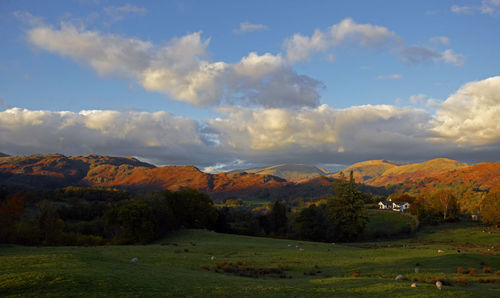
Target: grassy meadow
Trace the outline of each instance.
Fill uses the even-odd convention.
[[[435,227],[426,227],[410,238],[393,241],[383,241],[352,243],[346,245],[252,237],[216,233],[203,230],[183,230],[152,245],[134,246],[64,247],[38,247],[0,246],[0,296],[10,297],[33,296],[91,296],[134,296],[149,297],[153,296],[256,297],[316,297],[339,296],[344,297],[359,296],[378,297],[412,296],[465,297],[500,297],[500,275],[493,274],[500,269],[500,230],[487,228],[449,224]],[[266,272],[265,268],[274,268],[282,271],[281,278],[276,274],[263,274],[256,277],[240,276],[242,272]],[[436,279],[444,280],[446,285],[440,292],[432,282]],[[474,269],[475,274],[457,274],[457,266],[467,270]],[[492,273],[482,273],[485,267],[491,267]],[[138,264],[131,264],[130,260],[135,257],[139,259]],[[409,287],[413,280],[418,280],[416,288]],[[404,275],[402,281],[396,281],[395,277],[400,274]],[[224,270],[230,271],[239,266],[236,272],[225,274]],[[415,274],[416,263],[420,270]],[[211,260],[211,256],[216,256],[216,260]]]

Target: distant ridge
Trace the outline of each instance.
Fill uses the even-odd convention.
[[[262,175],[271,175],[279,177],[284,179],[288,181],[292,181],[296,182],[310,179],[314,178],[328,174],[328,172],[324,169],[313,166],[306,165],[302,164],[283,164],[262,168],[250,169],[241,171],[239,172],[244,172],[257,174]]]
[[[281,198],[288,200],[299,198],[318,197],[332,192],[332,186],[338,174],[327,174],[325,170],[300,164],[292,165],[282,165],[252,170],[259,173],[235,172],[213,174],[205,173],[193,166],[171,166],[157,167],[132,157],[117,157],[93,155],[77,156],[65,156],[60,154],[0,157],[0,186],[46,189],[71,186],[117,188],[143,192],[168,189],[173,191],[186,188],[193,188],[207,193],[215,200],[223,200],[229,198],[242,198],[262,200]],[[475,212],[483,194],[491,189],[500,188],[500,163],[483,163],[470,166],[450,159],[439,158],[423,162],[407,164],[385,160],[375,160],[358,163],[343,170],[346,176],[352,168],[356,182],[364,182],[359,188],[370,193],[387,195],[396,191],[410,192],[414,195],[426,191],[432,191],[448,187],[461,192],[463,198],[460,202],[462,207]],[[279,174],[286,178],[270,175],[265,173]]]
[[[0,157],[7,157],[10,155],[0,152]]]
[[[371,160],[367,161],[356,163],[346,168],[341,171],[331,175],[336,178],[339,176],[340,172],[343,172],[345,176],[348,176],[351,171],[353,171],[353,176],[356,182],[360,183],[364,183],[369,180],[376,177],[380,176],[386,171],[390,169],[398,167],[407,164],[401,162],[385,160]]]

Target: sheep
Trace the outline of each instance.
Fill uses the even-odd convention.
[[[438,289],[441,290],[442,288],[442,282],[440,281],[436,281],[436,284],[435,284]]]
[[[401,275],[396,276],[395,280],[397,281],[401,281],[403,279],[403,275],[399,274]]]
[[[299,248],[299,251],[302,252],[305,250],[303,248]]]
[[[439,248],[438,253],[444,253],[445,251],[440,249]]]
[[[211,259],[213,261],[217,260],[216,259],[216,256],[211,256],[210,260]]]
[[[130,263],[134,264],[138,263],[138,258],[135,257],[131,259]]]
[[[412,288],[416,288],[417,287],[417,283],[415,282],[411,284],[411,286]]]

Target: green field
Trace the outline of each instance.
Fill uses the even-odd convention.
[[[153,245],[137,246],[65,247],[32,247],[6,246],[0,247],[0,296],[14,297],[18,296],[133,296],[149,297],[153,296],[256,297],[276,297],[379,296],[392,297],[397,296],[500,297],[500,275],[493,274],[500,269],[500,231],[473,226],[444,225],[424,229],[410,238],[401,240],[355,243],[344,245],[220,234],[202,230],[184,230]],[[232,263],[235,267],[238,262],[242,268],[285,268],[284,274],[287,278],[277,276],[243,277],[233,273],[215,272],[216,264],[222,269],[225,263]],[[452,283],[439,291],[430,281],[438,277]],[[456,273],[457,267],[474,268],[477,274],[473,276]],[[494,273],[482,273],[482,267],[492,267]],[[406,279],[398,282],[393,279],[400,273]],[[419,279],[417,288],[410,288],[413,279]],[[469,284],[465,285],[457,280],[461,277],[466,278]],[[136,265],[129,262],[134,256],[140,260]],[[420,273],[413,272],[417,262]],[[489,278],[491,283],[479,283]],[[457,248],[467,253],[457,253]],[[445,251],[438,254],[438,248]],[[217,256],[213,262],[210,256]]]
[[[377,210],[367,209],[366,214],[368,221],[362,236],[362,239],[372,239],[392,237],[402,235],[408,235],[412,231],[414,231],[417,227],[416,219],[410,215],[392,211],[393,210]]]

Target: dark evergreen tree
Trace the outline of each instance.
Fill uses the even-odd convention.
[[[364,215],[364,205],[361,193],[357,190],[352,170],[350,174],[350,179],[346,181],[342,172],[335,186],[336,190],[334,195],[329,198],[326,205],[326,211],[328,224],[327,237],[328,241],[347,241],[356,239],[361,234],[364,229],[367,219]]]
[[[269,219],[270,228],[271,232],[277,235],[282,235],[286,234],[287,230],[287,208],[285,204],[277,200],[272,203],[271,210],[268,217]]]

